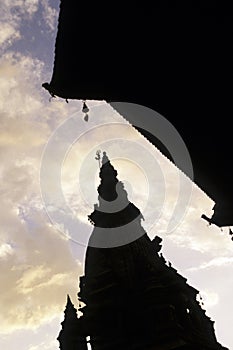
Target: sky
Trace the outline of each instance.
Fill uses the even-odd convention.
[[[1,178],[0,245],[0,347],[7,350],[14,350],[17,343],[17,350],[58,350],[59,345],[56,339],[60,330],[67,293],[77,308],[78,277],[82,275],[86,244],[92,228],[87,218],[98,200],[97,193],[99,166],[95,156],[97,150],[106,151],[118,172],[118,179],[124,182],[130,199],[141,211],[145,218],[143,225],[151,238],[158,234],[163,240],[163,254],[182,275],[188,279],[189,284],[200,290],[208,316],[214,320],[217,339],[223,345],[233,349],[233,338],[231,327],[233,321],[231,292],[233,288],[231,273],[233,265],[232,241],[227,233],[229,228],[221,229],[209,225],[200,217],[204,213],[211,217],[213,201],[209,198],[156,149],[150,144],[104,101],[86,101],[90,110],[88,123],[84,121],[81,101],[65,101],[58,98],[52,99],[40,84],[51,79],[58,10],[58,1],[40,0],[1,0],[0,39],[0,174]],[[178,202],[179,222],[172,222],[172,214]]]

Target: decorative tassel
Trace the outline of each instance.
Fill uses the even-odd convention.
[[[84,113],[88,113],[89,111],[89,109],[86,104],[86,101],[83,101],[83,105],[82,112]]]
[[[89,110],[88,106],[86,105],[86,101],[83,101],[83,104],[82,111],[85,115],[84,116],[84,121],[88,122],[89,118],[88,114]]]

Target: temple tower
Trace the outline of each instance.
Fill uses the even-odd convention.
[[[140,211],[129,199],[122,183],[118,180],[116,171],[104,151],[100,173],[100,184],[98,188],[99,197],[89,218],[94,227],[87,246],[85,265],[85,274],[80,279],[80,287],[79,298],[85,305],[81,310],[83,315],[77,322],[76,334],[81,334],[85,337],[90,336],[91,350],[221,350],[226,349],[217,342],[214,330],[214,322],[208,317],[197,299],[198,291],[187,283],[186,279],[179,274],[164,258],[160,252],[162,239],[157,236],[151,241],[141,224],[143,217]],[[79,343],[75,349],[83,349]],[[75,320],[70,328],[75,327]]]

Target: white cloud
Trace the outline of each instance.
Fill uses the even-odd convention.
[[[0,247],[0,258],[4,258],[8,256],[8,255],[12,255],[13,253],[13,249],[11,245],[7,243],[3,243]]]
[[[217,305],[219,302],[219,295],[214,291],[209,290],[207,289],[203,289],[201,293],[203,303],[204,303],[203,307],[208,309],[213,307]]]
[[[49,30],[54,31],[56,27],[57,23],[58,12],[56,9],[49,5],[49,0],[41,0],[41,3],[43,7],[43,17],[45,22],[49,29]]]
[[[23,12],[25,11],[27,15],[31,16],[35,14],[37,12],[39,4],[39,0],[24,0],[23,4],[21,6],[21,13],[23,10]]]
[[[15,120],[20,120],[24,114],[24,116],[30,116],[30,120],[34,119],[32,115],[42,107],[42,100],[38,92],[37,86],[38,82],[42,75],[43,67],[43,63],[36,59],[12,52],[9,52],[2,56],[0,62],[0,74],[1,78],[0,85],[0,99],[1,113],[6,113],[7,118],[15,116]]]
[[[35,345],[29,346],[31,347],[27,350],[53,350],[58,348],[58,341],[54,339],[49,342],[44,341],[38,344],[39,345]]]
[[[199,266],[194,268],[190,268],[189,271],[194,271],[202,269],[209,269],[213,268],[224,267],[233,265],[233,256],[220,256],[214,258],[209,261],[203,263]]]
[[[23,38],[23,34],[22,34],[26,24],[31,23],[37,18],[35,16],[39,9],[39,5],[41,5],[42,13],[42,17],[44,21],[45,27],[47,31],[55,31],[57,25],[58,11],[57,9],[50,5],[49,0],[1,0],[0,7],[1,18],[0,19],[0,53],[4,53],[8,49],[18,40]],[[41,23],[38,21],[38,26]]]
[[[5,50],[12,45],[12,43],[21,37],[20,31],[22,22],[26,20],[32,20],[34,14],[37,12],[39,4],[39,0],[1,0],[0,9],[1,14],[0,25],[0,38],[1,52]]]
[[[81,268],[71,253],[69,243],[50,223],[44,210],[41,199],[39,178],[40,164],[43,148],[53,130],[78,104],[74,106],[58,101],[49,104],[48,97],[43,91],[40,83],[43,79],[43,63],[38,60],[17,53],[9,52],[0,58],[0,104],[1,108],[0,115],[1,119],[0,130],[0,176],[2,185],[0,219],[1,223],[0,234],[1,238],[0,253],[1,262],[0,269],[0,283],[2,287],[0,292],[1,324],[1,333],[7,333],[17,329],[33,328],[61,313],[64,306],[64,298],[67,293],[75,295],[78,288],[78,276],[81,272]]]
[[[75,295],[78,288],[78,276],[81,272],[80,266],[75,260],[69,250],[69,246],[68,241],[64,240],[52,227],[48,228],[44,218],[40,216],[36,219],[34,217],[34,224],[39,226],[37,229],[27,228],[27,222],[23,225],[18,224],[11,232],[11,240],[15,247],[15,253],[13,256],[7,247],[1,249],[1,255],[5,254],[3,264],[1,264],[0,279],[1,286],[5,286],[1,290],[1,300],[0,304],[1,310],[1,333],[7,333],[16,329],[23,329],[36,327],[48,320],[61,313],[63,307],[65,295],[68,293]]]
[[[20,38],[20,34],[18,30],[11,24],[2,22],[0,28],[0,45],[3,46],[9,45],[10,46],[13,41]]]
[[[39,5],[39,0],[2,0],[1,3],[2,18],[6,21],[8,20],[18,22],[23,20],[28,19],[28,15],[30,19],[31,19],[33,15],[37,12]]]
[[[209,226],[200,216],[204,213],[211,216],[211,209],[213,206],[213,201],[199,189],[195,186],[193,189],[192,196],[185,215],[179,226],[172,233],[168,235],[168,239],[170,239],[180,246],[201,252],[213,257],[221,255],[231,256],[232,250],[232,243],[226,230],[222,230],[214,225]]]

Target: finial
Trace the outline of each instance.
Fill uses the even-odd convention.
[[[104,150],[102,160],[102,165],[103,165],[109,161],[109,159],[106,152]]]
[[[97,150],[95,159],[98,160],[99,166],[100,169],[101,167],[101,162],[100,164],[101,155],[100,157],[101,151],[102,150]]]

